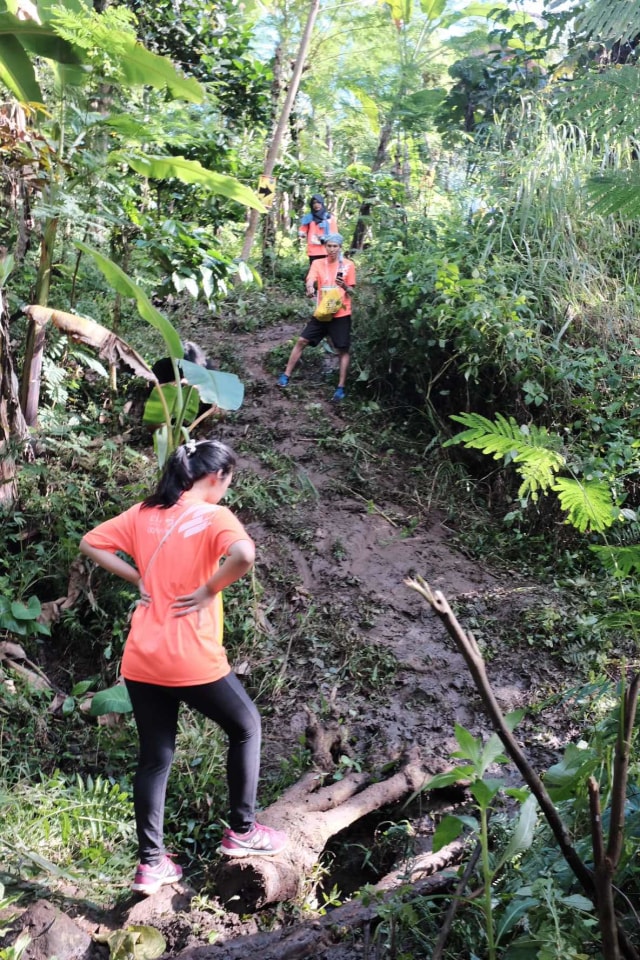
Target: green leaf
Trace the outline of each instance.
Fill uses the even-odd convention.
[[[448,815],[443,818],[437,826],[433,836],[432,850],[435,854],[441,849],[456,839],[464,829],[464,825],[460,818]]]
[[[468,414],[452,415],[452,419],[470,428],[445,442],[444,446],[462,443],[468,448],[478,449],[496,459],[503,457],[506,463],[513,462],[523,479],[518,492],[521,499],[531,494],[535,500],[539,492],[546,492],[552,485],[556,474],[565,464],[565,458],[557,449],[562,443],[558,436],[549,434],[545,428],[531,424],[519,426],[512,416],[507,419],[497,413],[495,423],[480,415],[472,413]]]
[[[491,764],[497,761],[505,762],[504,752],[504,747],[498,735],[494,733],[489,738],[483,747],[478,766],[478,771],[480,775],[484,775],[484,773]]]
[[[72,714],[75,709],[75,701],[73,696],[67,696],[64,700],[62,704],[61,711],[63,716],[67,716]]]
[[[114,40],[118,41],[118,65],[127,83],[132,86],[150,86],[160,89],[166,88],[174,98],[180,98],[196,104],[204,101],[204,91],[196,79],[181,75],[168,58],[153,53],[137,42],[128,33],[120,32],[115,35]]]
[[[55,61],[60,64],[79,65],[82,57],[72,44],[58,35],[51,24],[39,24],[32,20],[20,20],[16,18],[12,28],[3,29],[5,21],[4,15],[0,15],[0,34],[9,33],[15,36],[24,49],[35,56]]]
[[[587,190],[593,201],[590,208],[591,212],[605,216],[615,214],[627,220],[636,220],[640,215],[640,175],[635,171],[613,171],[609,173],[591,177],[587,182]]]
[[[421,11],[430,19],[434,19],[440,16],[443,12],[447,4],[447,0],[420,0]]]
[[[109,944],[110,960],[156,960],[166,952],[166,942],[159,930],[148,925],[130,925],[125,929],[97,935],[93,938],[98,942]]]
[[[580,894],[573,894],[564,897],[560,897],[560,902],[573,909],[580,910],[589,913],[593,913],[594,909],[594,903],[586,897]]]
[[[567,522],[583,533],[587,531],[602,532],[613,524],[618,514],[609,485],[602,481],[580,481],[570,478],[558,478],[556,482],[552,488],[558,495],[562,509],[568,513]]]
[[[582,749],[573,744],[568,744],[562,759],[547,770],[545,776],[545,783],[554,803],[573,797],[578,786],[583,784],[596,767],[598,762],[595,752],[589,749]]]
[[[514,711],[511,711],[504,716],[505,725],[512,734],[525,715],[526,711],[523,709],[518,709]]]
[[[156,426],[165,422],[165,414],[160,397],[160,391],[165,398],[172,420],[181,414],[183,421],[188,424],[194,420],[198,413],[200,399],[197,391],[181,385],[179,392],[174,382],[155,386],[146,402],[143,413],[143,423],[148,426]],[[186,401],[186,410],[184,407]]]
[[[488,809],[492,801],[499,792],[504,787],[504,781],[492,778],[486,778],[481,780],[476,780],[470,787],[470,791],[477,802],[480,808],[484,810]]]
[[[109,713],[128,713],[132,711],[132,705],[127,691],[125,685],[117,685],[113,687],[96,693],[92,699],[90,711],[90,715],[95,716],[100,716]]]
[[[590,549],[595,553],[608,573],[620,579],[624,579],[633,573],[638,574],[640,570],[640,546],[590,545]]]
[[[170,434],[165,424],[154,432],[153,438],[154,448],[160,469],[163,468],[173,448]]]
[[[134,156],[118,153],[111,157],[119,162],[124,159],[132,169],[149,179],[166,179],[175,178],[185,183],[196,183],[208,188],[212,193],[226,197],[266,214],[266,208],[255,192],[241,183],[236,178],[216,173],[205,168],[196,160],[189,160],[183,157],[147,156]]]
[[[482,749],[482,744],[479,738],[474,738],[470,732],[460,725],[456,723],[454,729],[455,733],[455,737],[461,749],[460,751],[455,753],[454,756],[464,759],[469,759],[475,764],[479,761]]]
[[[350,90],[358,100],[362,108],[362,112],[368,120],[372,131],[375,135],[379,135],[380,126],[379,121],[380,114],[378,105],[375,100],[364,91],[355,87],[349,87]]]
[[[79,241],[74,241],[76,247],[93,259],[113,289],[125,296],[135,299],[140,315],[161,333],[167,347],[169,355],[175,358],[182,358],[184,353],[179,334],[167,318],[155,309],[142,289],[135,284],[121,269],[118,265],[94,249]]]
[[[503,865],[512,861],[521,853],[529,849],[533,841],[537,819],[538,810],[536,798],[531,794],[522,805],[518,821],[505,850],[501,855],[498,863],[495,868],[497,872]]]
[[[35,620],[41,613],[41,605],[39,599],[35,596],[31,596],[26,605],[19,601],[13,601],[11,604],[11,612],[17,620]]]
[[[81,681],[74,685],[71,691],[71,695],[74,697],[79,697],[86,693],[93,686],[94,682],[93,680],[84,680],[86,681]]]
[[[640,31],[640,13],[637,2],[633,0],[592,0],[580,13],[576,22],[576,28],[588,34],[594,39],[623,42],[632,40]]]
[[[14,37],[0,34],[0,80],[19,101],[42,103],[43,96],[35,77],[35,73],[30,59],[21,45]]]
[[[425,785],[423,789],[429,791],[443,788],[455,783],[466,781],[475,774],[473,767],[469,765],[465,765],[436,775],[429,781]]]
[[[212,404],[224,410],[232,411],[240,408],[244,398],[244,385],[235,374],[221,371],[214,371],[182,359],[180,366],[187,383],[196,387],[203,403]]]
[[[521,917],[526,915],[531,908],[537,906],[539,902],[536,898],[527,897],[512,902],[507,908],[496,932],[496,947],[504,935],[512,930]],[[532,957],[539,955],[536,947]]]

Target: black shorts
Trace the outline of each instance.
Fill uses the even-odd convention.
[[[330,337],[336,350],[346,353],[350,347],[351,314],[327,321],[320,321],[314,318],[309,321],[300,335],[303,339],[307,340],[311,346],[317,346],[326,336]]]

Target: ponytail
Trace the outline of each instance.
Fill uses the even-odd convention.
[[[165,466],[156,490],[143,501],[142,508],[158,507],[166,509],[174,505],[183,493],[191,489],[196,481],[207,475],[221,472],[223,477],[227,476],[236,466],[236,456],[229,446],[215,440],[194,441],[190,439],[186,444],[179,446],[169,458]]]

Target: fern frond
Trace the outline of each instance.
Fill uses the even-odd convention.
[[[624,579],[633,573],[640,574],[640,546],[634,545],[627,546],[591,545],[590,549],[597,555],[604,568],[613,576],[619,579]]]
[[[506,418],[497,413],[495,423],[478,414],[452,415],[452,419],[469,428],[447,441],[444,446],[462,443],[468,448],[478,449],[496,459],[504,458],[505,465],[512,461],[523,480],[518,494],[523,498],[529,495],[536,499],[539,492],[543,492],[550,488],[558,471],[565,465],[565,458],[557,449],[561,442],[559,437],[549,433],[545,428],[533,425],[519,425],[513,417]]]
[[[496,459],[512,454],[516,455],[527,449],[544,449],[555,452],[562,441],[556,436],[548,433],[545,428],[534,425],[519,425],[513,417],[506,418],[498,413],[494,422],[476,413],[465,413],[457,415],[452,415],[451,419],[469,428],[445,442],[444,446],[462,443],[469,448],[479,449],[488,454],[491,453]],[[559,457],[564,460],[558,452]]]
[[[601,481],[580,481],[569,478],[558,478],[552,489],[557,493],[563,510],[567,513],[567,521],[583,533],[587,531],[601,532],[612,525],[617,515],[613,498],[609,486]]]
[[[552,487],[558,470],[564,466],[564,458],[555,451],[544,448],[529,448],[519,451],[514,458],[514,463],[523,481],[518,492],[518,496],[523,499],[529,496],[535,501],[540,493],[544,493]]]

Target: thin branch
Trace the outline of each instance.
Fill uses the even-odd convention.
[[[428,602],[441,620],[468,666],[487,712],[506,750],[535,796],[544,815],[569,866],[598,910],[605,960],[617,960],[621,953],[627,960],[640,960],[640,955],[618,923],[613,909],[612,862],[605,853],[599,825],[592,825],[595,858],[601,855],[603,870],[596,868],[596,875],[586,866],[569,840],[568,832],[541,780],[530,764],[507,726],[488,679],[482,654],[473,636],[462,629],[443,594],[432,590],[422,577],[404,581]],[[627,757],[640,685],[640,678],[635,676],[628,695],[623,700],[624,725],[618,743],[617,774],[613,788],[614,793],[621,790],[615,802],[622,805],[622,810],[618,815],[618,824],[622,824],[624,802],[620,798],[626,795],[626,768],[623,760]],[[610,840],[610,847],[615,850],[620,826],[616,826]],[[596,798],[592,791],[592,811]],[[599,812],[599,797],[595,806]],[[607,869],[611,874],[607,883]]]

